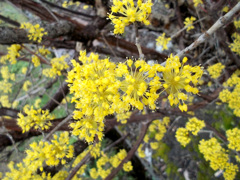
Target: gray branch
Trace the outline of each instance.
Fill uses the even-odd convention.
[[[204,33],[194,42],[189,46],[187,47],[183,50],[179,52],[176,56],[182,57],[188,52],[194,49],[199,45],[204,42],[208,39],[209,39],[209,35],[210,36],[220,28],[222,27],[230,21],[233,17],[240,9],[240,2],[236,4],[234,8],[233,8],[226,14],[218,19],[217,22],[212,25],[210,29],[209,29]]]
[[[0,44],[10,45],[11,44],[31,43],[35,43],[34,42],[29,40],[27,35],[28,35],[26,31],[22,29],[10,27],[0,27]],[[48,34],[43,37],[43,41],[48,39],[52,39],[55,38],[69,34],[73,31],[74,27],[74,25],[66,21],[60,21],[58,22],[49,24],[43,27]]]

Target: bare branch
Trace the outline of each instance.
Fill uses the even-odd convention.
[[[207,40],[209,37],[210,36],[220,28],[222,27],[230,21],[237,12],[239,12],[240,8],[240,2],[234,7],[226,14],[222,17],[219,18],[217,22],[213,25],[211,27],[208,31],[204,33],[194,42],[189,46],[187,47],[183,50],[179,52],[176,56],[183,57],[185,54],[194,49],[199,45]]]

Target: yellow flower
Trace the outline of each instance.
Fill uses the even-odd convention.
[[[202,0],[193,0],[194,4],[195,8],[196,7],[200,4],[203,4]]]
[[[112,22],[114,25],[114,34],[120,34],[124,33],[124,30],[125,26],[126,26],[137,21],[139,22],[143,22],[145,25],[149,25],[150,23],[147,19],[149,15],[151,12],[151,8],[152,4],[151,0],[148,0],[144,3],[140,0],[137,1],[137,5],[135,7],[135,4],[133,0],[113,0],[113,5],[111,8],[112,12],[109,16],[109,18]],[[119,16],[114,14],[114,13],[118,13],[120,14]]]
[[[164,33],[156,39],[156,42],[157,46],[162,46],[163,47],[162,50],[167,50],[168,49],[167,45],[169,42],[170,40],[171,42],[171,38],[167,38],[165,37],[165,33]]]
[[[229,148],[230,149],[238,151],[240,151],[240,129],[236,128],[235,128],[231,130],[227,130],[226,132],[227,138],[229,142],[228,146]]]
[[[204,127],[205,127],[205,125],[204,121],[202,121],[198,119],[195,117],[191,118],[190,118],[188,122],[186,124],[186,128],[187,130],[192,132],[192,134],[196,136],[199,131]]]
[[[5,64],[7,63],[5,62],[9,60],[11,63],[12,64],[16,64],[17,61],[16,58],[20,57],[20,53],[19,52],[21,49],[21,45],[17,44],[14,44],[7,48],[8,50],[8,54],[4,56],[1,57],[0,62],[0,63]]]
[[[127,161],[129,162],[123,164],[123,170],[127,172],[131,171],[133,168],[131,161]]]
[[[25,81],[23,85],[23,89],[24,91],[28,91],[29,87],[33,84],[28,80],[26,81]]]
[[[193,67],[189,65],[182,65],[187,62],[187,57],[184,57],[181,64],[178,56],[173,57],[172,54],[169,57],[166,62],[166,66],[163,69],[163,86],[168,94],[169,94],[168,99],[170,101],[170,105],[178,105],[180,110],[183,111],[187,111],[187,107],[184,101],[186,101],[188,97],[185,93],[181,92],[184,90],[187,92],[191,93],[196,94],[198,93],[198,89],[196,87],[192,87],[192,86],[196,86],[203,73],[203,72],[200,66],[195,66]]]
[[[43,36],[48,34],[47,32],[43,32],[46,30],[43,28],[41,28],[39,24],[33,25],[30,23],[22,23],[20,27],[21,29],[25,29],[28,30],[28,34],[29,40],[37,41],[39,44],[42,40],[42,38]]]
[[[226,66],[220,63],[217,63],[213,65],[208,67],[207,71],[208,71],[211,77],[211,78],[216,79],[221,75],[222,71],[225,67]]]
[[[194,29],[193,23],[196,19],[196,18],[192,16],[189,18],[190,17],[185,18],[184,25],[185,23],[185,28],[187,28],[187,31],[191,31],[189,30]]]
[[[45,111],[41,109],[35,110],[34,111],[33,106],[26,105],[24,108],[24,114],[20,113],[18,114],[19,118],[17,120],[18,125],[22,128],[23,132],[25,132],[31,130],[29,129],[33,127],[36,129],[40,129],[45,130],[43,129],[48,129],[51,124],[50,120],[54,119],[54,116],[50,115],[48,110]]]
[[[221,147],[220,143],[218,142],[216,138],[212,138],[208,140],[201,140],[199,144],[199,151],[203,154],[205,159],[208,161],[210,161],[210,166],[213,170],[217,170],[219,169],[223,170],[226,166],[228,162],[228,156],[225,149]]]
[[[156,99],[160,96],[155,92],[161,87],[161,84],[159,80],[159,77],[156,76],[158,71],[160,67],[162,66],[158,65],[151,66],[144,61],[142,60],[137,60],[137,61],[133,63],[134,62],[130,59],[127,60],[127,65],[123,64],[120,63],[117,68],[116,71],[118,77],[124,78],[121,84],[120,88],[123,92],[122,99],[126,104],[124,109],[129,110],[130,106],[131,105],[136,108],[140,110],[143,110],[144,105],[149,105],[151,109],[155,109],[155,103]],[[150,78],[154,78],[151,81]],[[133,68],[135,69],[133,72]]]
[[[233,44],[232,42],[229,46],[231,50],[232,51],[239,55],[240,55],[240,35],[238,33],[234,33],[232,36],[234,40],[233,39]]]
[[[61,75],[63,70],[65,70],[70,67],[69,66],[65,60],[68,56],[69,55],[64,55],[58,58],[56,57],[52,59],[51,60],[51,66],[53,67],[45,69],[43,71],[43,75],[47,77],[54,78]]]
[[[189,137],[189,133],[187,129],[183,128],[178,128],[176,132],[176,135],[175,136],[177,140],[181,145],[185,147],[186,145],[190,143],[191,139]]]

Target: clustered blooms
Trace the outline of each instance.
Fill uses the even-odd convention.
[[[50,120],[54,119],[54,116],[50,114],[48,110],[44,110],[40,109],[36,110],[32,107],[34,106],[25,105],[23,109],[24,112],[18,114],[19,118],[17,120],[17,124],[22,128],[23,132],[23,133],[30,130],[30,128],[34,127],[36,129],[42,129],[40,130],[48,129],[51,125],[51,124]]]
[[[144,142],[146,143],[140,145],[137,151],[139,155],[139,157],[144,158],[145,156],[145,154],[143,150],[146,145],[147,147],[149,143],[150,145],[150,146],[153,150],[157,150],[155,149],[159,148],[159,144],[162,139],[167,131],[167,126],[168,126],[170,122],[170,118],[169,117],[165,117],[161,120],[154,120],[149,127],[148,131],[145,136],[144,138]]]
[[[79,6],[80,4],[80,2],[76,1],[78,2],[74,2],[71,0],[67,0],[69,1],[64,1],[62,5],[62,7],[67,8],[69,6],[74,6],[72,5]]]
[[[147,19],[149,15],[151,12],[151,8],[152,4],[151,0],[147,0],[146,2],[142,2],[142,0],[138,0],[136,6],[133,0],[113,0],[113,5],[111,8],[112,13],[109,15],[109,19],[111,20],[114,25],[114,34],[123,34],[125,26],[135,22],[141,22],[145,24],[145,25],[149,25],[150,23]],[[121,15],[117,15],[114,13],[117,13]]]
[[[40,60],[38,56],[41,55],[39,56],[44,56],[45,58],[45,56],[50,54],[50,51],[43,46],[44,47],[39,48],[32,57],[32,62],[36,68],[37,67],[40,65]]]
[[[10,72],[8,66],[2,66],[0,69],[0,80],[1,78],[0,85],[0,95],[1,93],[0,99],[0,103],[2,107],[7,107],[9,108],[17,103],[17,101],[15,101],[11,104],[9,100],[9,97],[7,93],[13,92],[12,91],[12,82],[15,81],[15,74]]]
[[[26,29],[28,32],[28,36],[29,40],[37,41],[39,44],[42,40],[42,38],[43,36],[48,34],[49,33],[45,32],[44,33],[45,29],[41,27],[40,26],[39,24],[33,25],[32,24],[28,22],[29,23],[22,23],[20,27],[22,29]]]
[[[189,30],[194,29],[193,23],[196,19],[196,18],[192,16],[189,18],[190,17],[185,18],[184,25],[185,23],[185,28],[187,28],[187,31],[191,31]]]
[[[194,5],[196,8],[199,4],[203,4],[202,0],[193,0]]]
[[[240,20],[234,20],[234,25],[236,28],[240,28]]]
[[[203,73],[203,71],[200,66],[195,66],[193,67],[189,65],[184,65],[187,61],[187,57],[184,57],[181,64],[178,56],[172,56],[172,53],[169,58],[166,60],[166,64],[164,68],[162,69],[163,73],[163,86],[167,93],[169,94],[168,99],[170,101],[170,105],[178,105],[180,110],[183,111],[187,111],[187,105],[183,102],[186,101],[188,96],[182,91],[184,90],[189,93],[197,94],[199,92],[197,88],[190,85],[196,86]]]
[[[167,59],[165,68],[158,64],[151,66],[142,60],[136,60],[135,62],[131,59],[129,59],[124,63],[115,64],[107,59],[100,59],[97,54],[91,53],[89,57],[86,56],[86,52],[82,51],[80,54],[79,60],[84,64],[81,65],[74,60],[72,60],[73,68],[68,74],[68,80],[70,88],[70,93],[74,94],[72,101],[76,103],[76,109],[74,112],[74,117],[77,121],[69,125],[73,128],[73,134],[82,139],[84,138],[87,142],[92,142],[96,134],[101,141],[103,134],[104,125],[103,121],[105,116],[112,114],[122,114],[128,112],[131,108],[135,108],[139,110],[143,110],[144,106],[149,106],[153,111],[156,107],[155,102],[160,95],[156,92],[162,88],[169,94],[168,98],[171,105],[178,105],[180,109],[186,111],[188,107],[183,103],[187,99],[187,95],[181,91],[185,90],[187,92],[197,94],[199,90],[189,84],[196,85],[202,74],[202,70],[199,66],[193,67],[189,65],[183,66],[179,61],[179,57],[172,57],[172,55]],[[162,73],[162,79],[156,73]],[[185,57],[182,63],[186,63],[187,59]],[[128,119],[125,116],[123,120]]]
[[[127,153],[125,149],[123,149],[118,152],[118,153],[111,157],[109,157],[105,154],[102,151],[101,155],[102,156],[98,159],[96,164],[97,168],[93,168],[90,170],[90,174],[91,178],[96,179],[100,176],[100,177],[104,179],[105,178],[110,174],[113,169],[114,168],[118,167],[118,166],[127,155]],[[131,162],[132,161],[128,161],[128,162],[123,164],[123,170],[127,172],[131,171],[133,168]]]
[[[165,33],[164,33],[156,39],[156,45],[158,46],[162,46],[162,50],[167,50],[168,49],[167,45],[169,42],[170,40],[171,42],[171,38],[169,38],[165,37]]]
[[[227,150],[223,148],[217,140],[216,138],[212,138],[208,140],[201,140],[199,146],[199,150],[204,156],[205,160],[210,161],[210,167],[214,170],[224,170],[223,175],[226,180],[232,180],[235,178],[236,174],[238,171],[238,166],[233,164],[229,162],[229,158],[227,152]]]
[[[8,166],[11,172],[7,172],[5,177],[2,179],[6,180],[15,179],[13,180],[22,179],[28,180],[37,179],[47,179],[47,180],[60,178],[59,177],[64,174],[61,171],[52,177],[50,173],[46,174],[43,170],[45,164],[48,166],[56,166],[59,164],[65,164],[66,162],[65,158],[72,158],[73,156],[74,151],[74,147],[73,145],[69,145],[69,133],[67,132],[62,132],[58,137],[55,133],[51,142],[52,143],[40,141],[39,143],[34,142],[30,145],[30,149],[26,151],[27,155],[24,159],[22,163],[18,163],[15,168],[13,162],[10,162]],[[37,172],[40,170],[42,173]]]
[[[33,84],[28,80],[26,80],[23,85],[22,89],[25,91],[28,91],[29,87]]]
[[[17,61],[16,58],[20,57],[20,53],[19,52],[21,49],[21,45],[17,44],[14,44],[7,48],[8,50],[8,51],[7,55],[1,57],[0,59],[0,63],[5,64],[6,64],[7,61],[10,61],[12,65],[13,64],[16,64]]]
[[[224,87],[229,89],[225,89],[220,92],[219,97],[222,102],[226,102],[230,108],[234,110],[233,112],[236,116],[240,117],[240,76],[240,71],[238,70],[232,74],[232,76],[227,80],[228,81],[224,83]]]
[[[191,117],[187,123],[186,122],[186,127],[184,128],[178,128],[176,132],[176,136],[175,134],[177,140],[181,145],[185,147],[186,145],[190,143],[191,139],[190,140],[190,135],[189,131],[190,132],[195,136],[197,136],[198,132],[203,128],[205,127],[205,125],[204,121],[200,120],[195,117],[192,118]]]
[[[211,77],[211,78],[216,79],[221,75],[222,71],[225,67],[226,66],[221,63],[217,63],[213,65],[208,67],[207,71],[208,71]]]
[[[228,148],[236,151],[240,151],[240,129],[236,128],[235,128],[231,130],[227,130],[226,133],[228,141],[229,141]]]
[[[232,38],[233,36],[233,44],[232,42],[229,46],[231,50],[232,51],[239,55],[240,55],[240,35],[237,33],[233,33]]]
[[[42,72],[44,76],[52,78],[56,78],[54,77],[59,76],[62,74],[62,71],[68,69],[69,67],[66,61],[65,60],[68,56],[69,55],[64,55],[58,58],[57,57],[53,58],[52,58],[50,62],[52,67],[51,68],[47,68],[42,71],[44,72]]]

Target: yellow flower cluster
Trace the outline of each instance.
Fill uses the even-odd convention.
[[[216,138],[212,138],[208,140],[201,140],[199,146],[199,150],[204,156],[205,160],[210,161],[210,167],[214,170],[224,170],[224,172],[223,174],[225,179],[228,180],[232,180],[235,178],[236,174],[238,171],[238,166],[233,164],[229,162],[229,160],[227,152],[224,148],[222,148],[220,144],[217,140]]]
[[[189,132],[190,130],[194,136],[197,136],[198,132],[203,128],[205,127],[205,125],[204,121],[200,120],[195,117],[191,118],[190,118],[188,122],[186,124],[186,128]]]
[[[162,50],[167,50],[168,49],[167,45],[169,42],[170,40],[171,42],[171,38],[169,38],[165,37],[165,33],[164,33],[156,39],[156,45],[158,46],[162,46]]]
[[[203,4],[202,0],[193,0],[194,5],[196,8],[199,4]]]
[[[161,141],[167,131],[167,126],[169,125],[170,121],[169,117],[165,117],[161,120],[154,120],[149,127],[148,131],[144,138],[144,141],[146,145],[147,145],[150,140],[154,138],[154,141],[153,139],[151,143],[150,141],[150,147],[154,150],[156,150],[159,146],[159,141]],[[143,150],[144,148],[143,144],[141,144],[138,149],[137,152],[138,150],[139,157],[143,158],[144,156],[145,158],[145,154]]]
[[[240,28],[240,20],[234,20],[234,25],[236,28]]]
[[[8,50],[8,54],[4,56],[3,55],[0,59],[0,63],[5,64],[6,64],[6,61],[10,61],[12,65],[13,64],[16,64],[17,61],[16,58],[20,57],[20,53],[19,52],[21,49],[21,45],[17,44],[14,44],[7,48]]]
[[[232,36],[234,40],[233,39],[233,44],[232,42],[229,46],[231,50],[232,51],[239,55],[240,55],[240,35],[238,33],[234,33]]]
[[[23,159],[23,163],[18,163],[14,169],[14,164],[12,161],[8,166],[11,172],[7,172],[5,177],[4,180],[8,180],[12,179],[16,180],[21,179],[27,180],[36,179],[46,179],[48,180],[53,179],[57,179],[56,177],[60,177],[61,174],[61,177],[64,173],[57,174],[53,177],[51,177],[50,172],[47,176],[45,172],[44,171],[41,175],[37,172],[40,171],[38,170],[43,171],[43,166],[46,164],[48,166],[56,166],[60,163],[65,165],[66,161],[64,158],[72,158],[73,156],[74,149],[73,145],[69,145],[69,134],[68,132],[64,132],[59,135],[60,136],[54,135],[52,141],[51,139],[51,143],[47,142],[40,141],[39,143],[33,142],[30,146],[31,149],[26,150],[27,156]]]
[[[74,129],[72,134],[79,135],[80,138],[85,138],[87,142],[92,142],[96,134],[100,140],[102,139],[104,126],[103,121],[105,116],[116,113],[117,114],[122,114],[129,111],[131,106],[143,111],[144,105],[148,105],[153,109],[155,109],[155,102],[158,97],[157,91],[161,86],[159,79],[156,75],[160,65],[151,66],[142,60],[138,60],[134,63],[130,58],[126,63],[119,63],[116,67],[116,63],[109,62],[109,59],[99,59],[98,55],[91,53],[89,57],[86,56],[86,52],[80,52],[79,60],[84,64],[82,65],[78,64],[75,60],[72,61],[74,69],[68,73],[68,81],[70,83],[70,92],[75,94],[72,101],[76,103],[76,107],[74,119],[81,120],[71,124]],[[152,80],[148,81],[146,80],[152,77]]]
[[[65,70],[69,67],[66,61],[65,60],[68,56],[69,55],[64,55],[58,58],[56,57],[52,59],[51,60],[51,66],[53,67],[49,68],[43,69],[42,74],[43,72],[43,75],[47,77],[54,78],[57,76],[59,76],[63,73],[61,71]]]
[[[26,29],[28,32],[28,36],[29,40],[37,41],[39,44],[42,40],[42,38],[43,36],[48,34],[47,32],[43,32],[46,30],[43,28],[41,28],[39,24],[34,25],[30,23],[22,23],[20,27],[22,29]]]
[[[40,65],[40,60],[38,56],[36,55],[44,56],[44,57],[49,54],[50,54],[50,51],[43,46],[44,47],[39,48],[38,51],[35,52],[35,55],[32,56],[32,62],[36,68],[37,67]]]
[[[122,149],[115,155],[111,157],[109,157],[105,154],[102,151],[101,155],[102,156],[98,159],[96,164],[97,166],[97,168],[93,168],[90,170],[90,174],[91,178],[96,179],[100,176],[100,177],[104,179],[105,178],[110,174],[113,169],[114,168],[118,167],[118,166],[127,155],[127,154],[126,150]],[[128,162],[123,164],[123,170],[127,172],[131,171],[133,168],[131,162],[132,161],[128,161]]]
[[[190,143],[191,139],[189,137],[189,131],[185,128],[181,128],[183,127],[179,128],[178,128],[176,132],[176,135],[175,136],[178,142],[184,147],[188,144]]]
[[[11,106],[11,102],[10,104],[8,95],[3,95],[1,96],[0,97],[0,102],[2,107],[6,107],[10,108]]]
[[[24,91],[28,91],[29,87],[33,84],[28,80],[26,80],[23,85],[23,89]]]
[[[229,141],[228,148],[233,150],[240,151],[240,129],[236,128],[235,128],[231,130],[227,130],[226,133],[228,141]]]
[[[195,117],[191,118],[190,118],[188,122],[186,124],[186,128],[178,128],[176,132],[176,136],[175,134],[177,140],[181,145],[185,147],[186,145],[190,143],[190,141],[191,141],[189,132],[190,132],[195,136],[197,136],[198,132],[203,128],[205,127],[205,125],[204,121],[200,120]]]
[[[135,62],[131,59],[129,59],[124,63],[115,64],[107,59],[100,59],[97,54],[91,53],[89,57],[87,56],[85,51],[81,51],[79,59],[83,64],[81,65],[74,60],[72,60],[73,68],[68,74],[68,80],[70,88],[70,93],[74,94],[72,101],[76,103],[76,109],[74,112],[74,117],[77,121],[69,125],[73,128],[73,134],[88,142],[92,142],[96,134],[101,141],[103,134],[104,125],[103,121],[105,116],[112,114],[119,114],[118,120],[122,118],[124,123],[130,114],[127,113],[131,108],[135,108],[142,111],[146,105],[153,109],[157,108],[155,102],[159,96],[157,90],[164,88],[169,95],[168,98],[171,105],[178,105],[181,110],[187,111],[187,107],[184,101],[187,100],[187,95],[181,91],[185,90],[187,92],[197,94],[199,89],[191,86],[196,86],[202,74],[202,69],[198,66],[193,67],[189,65],[183,66],[180,62],[178,57],[172,57],[172,55],[167,59],[165,68],[158,64],[151,66],[142,60],[136,60]],[[183,64],[187,62],[187,58],[183,58]],[[158,73],[162,73],[162,80],[158,74]],[[125,112],[127,116],[122,116]]]
[[[24,113],[20,113],[18,114],[19,118],[17,120],[18,125],[22,128],[23,132],[23,133],[30,130],[30,128],[34,127],[36,129],[42,129],[40,130],[48,129],[51,124],[50,120],[54,119],[54,116],[49,114],[49,111],[47,110],[45,111],[41,109],[35,110],[34,111],[33,106],[26,105],[23,109]]]
[[[221,75],[222,71],[225,67],[226,66],[221,63],[216,63],[216,64],[209,66],[207,70],[209,73],[211,77],[211,78],[216,79]]]
[[[62,7],[67,8],[69,6],[74,6],[72,5],[79,6],[80,4],[80,2],[74,2],[71,0],[67,0],[69,1],[64,1],[62,5]]]
[[[14,73],[10,73],[9,70],[8,66],[2,66],[0,69],[1,78],[2,80],[0,82],[0,92],[2,91],[3,93],[7,93],[12,92],[12,83],[9,81],[15,81],[15,75]]]
[[[145,25],[149,25],[150,23],[147,19],[149,15],[151,12],[151,8],[152,4],[151,0],[147,0],[145,3],[141,0],[138,0],[136,6],[133,0],[113,0],[113,5],[111,8],[112,13],[109,15],[109,19],[111,20],[114,25],[114,34],[120,34],[124,33],[124,30],[125,26],[138,21],[144,23]],[[120,14],[121,15],[116,15],[116,13]]]
[[[9,70],[8,66],[2,66],[0,72],[2,76],[2,80],[3,79],[6,81],[10,80],[15,81],[15,74],[14,73],[10,73]]]
[[[224,90],[220,92],[219,97],[222,102],[224,102],[228,103],[229,107],[234,110],[233,112],[236,116],[240,117],[240,76],[240,71],[238,70],[237,69],[227,81],[228,82],[224,83],[224,86],[230,88],[228,89],[224,89]],[[234,89],[232,91],[228,90],[230,89]]]
[[[187,57],[184,57],[181,64],[178,56],[172,56],[172,53],[169,58],[166,61],[166,65],[162,68],[163,74],[163,86],[168,94],[169,94],[168,99],[170,101],[170,105],[178,105],[180,110],[183,111],[187,111],[187,105],[183,102],[187,100],[188,96],[184,93],[181,91],[185,90],[187,92],[191,93],[196,94],[199,92],[197,88],[190,85],[196,86],[203,73],[203,71],[200,66],[195,66],[193,67],[189,65],[184,65],[187,61]]]
[[[117,122],[121,122],[122,124],[126,124],[127,123],[127,119],[129,119],[132,113],[130,112],[122,112],[124,113],[119,113],[116,115],[117,121]]]
[[[187,28],[187,31],[191,31],[189,30],[194,29],[193,23],[196,19],[196,18],[192,16],[189,18],[190,17],[185,18],[184,25],[185,23],[185,28]]]

